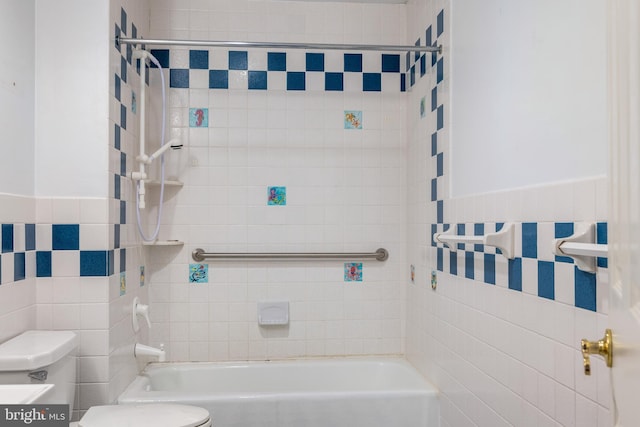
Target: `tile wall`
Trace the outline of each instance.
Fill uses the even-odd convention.
[[[405,95],[401,91],[400,56],[358,52],[274,50],[172,49],[155,51],[167,67],[170,132],[186,145],[180,152],[168,154],[167,175],[185,181],[183,189],[173,190],[165,204],[161,238],[186,241],[184,249],[156,247],[149,259],[149,289],[152,306],[151,342],[167,344],[171,360],[256,360],[304,356],[402,353],[404,333],[405,179]],[[181,9],[168,2],[152,5],[150,36],[264,41],[359,42],[401,43],[404,38],[404,5],[291,2],[217,2]],[[189,283],[190,252],[198,246],[212,252],[356,252],[388,248],[391,257],[384,263],[363,261],[361,280],[345,281],[345,264],[356,260],[317,262],[208,263],[208,283]],[[285,299],[292,305],[290,326],[266,328],[257,326],[257,301]],[[286,206],[268,203],[268,187],[286,188]],[[193,127],[189,114],[199,110],[208,114],[208,125]],[[348,130],[344,120],[350,111],[358,126]],[[157,88],[158,71],[153,69],[150,86]]]
[[[437,28],[437,42],[444,45],[443,65],[432,68],[409,92],[408,199],[408,261],[416,266],[416,280],[407,290],[407,358],[441,389],[441,420],[443,426],[518,425],[574,426],[610,426],[608,373],[602,362],[597,360],[591,377],[584,376],[578,344],[581,337],[601,337],[606,324],[608,275],[606,260],[600,259],[596,275],[582,273],[566,260],[554,257],[549,250],[551,239],[567,235],[578,221],[592,221],[600,224],[600,242],[606,242],[607,183],[603,177],[454,199],[448,197],[450,119],[448,102],[450,86],[447,53],[450,37],[450,1],[408,2],[410,33],[422,38],[428,25]],[[496,230],[507,220],[516,225],[516,256],[510,261],[485,247],[468,245],[455,253],[431,241],[432,234],[453,226],[458,234],[477,235]],[[421,119],[419,112],[420,102],[425,96],[432,101],[430,113]],[[436,274],[434,290],[431,285],[431,272]],[[414,16],[430,16],[426,23]]]

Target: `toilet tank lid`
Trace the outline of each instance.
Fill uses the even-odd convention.
[[[0,345],[0,371],[17,371],[32,370],[44,367],[53,364],[76,349],[78,345],[78,339],[75,333],[71,331],[27,331],[1,344]]]

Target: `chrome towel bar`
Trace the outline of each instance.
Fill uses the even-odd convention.
[[[255,260],[259,261],[276,260],[305,260],[309,259],[322,260],[347,259],[374,259],[378,261],[384,261],[388,259],[389,255],[387,250],[383,248],[379,248],[375,252],[371,253],[358,252],[354,253],[209,253],[200,248],[196,248],[192,253],[193,260],[200,262],[207,260],[241,261],[246,260]]]

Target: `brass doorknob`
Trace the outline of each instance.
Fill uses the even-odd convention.
[[[585,339],[581,339],[581,349],[583,358],[584,370],[585,375],[591,375],[591,370],[590,355],[598,355],[603,357],[606,363],[607,367],[612,367],[613,351],[612,333],[610,329],[606,329],[604,338],[598,341],[589,341]]]

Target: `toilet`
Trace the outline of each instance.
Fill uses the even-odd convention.
[[[76,386],[76,356],[78,345],[78,338],[73,331],[27,331],[0,344],[0,384],[54,384],[53,389],[32,403],[37,404],[69,404],[69,419],[73,408]],[[70,425],[81,427],[133,426],[140,427],[150,426],[179,427],[212,427],[210,415],[206,409],[194,406],[177,404],[157,404],[152,403],[139,405],[108,405],[91,407],[80,421]]]

